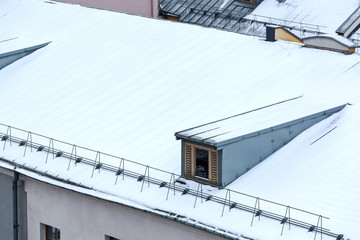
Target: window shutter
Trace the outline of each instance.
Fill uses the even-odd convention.
[[[212,184],[216,184],[217,186],[218,182],[218,162],[217,151],[211,151],[211,182]]]
[[[192,177],[192,147],[190,145],[186,144],[185,145],[185,176]]]

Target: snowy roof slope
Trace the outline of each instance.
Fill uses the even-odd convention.
[[[186,129],[301,95],[320,98],[323,102],[329,99],[352,105],[329,119],[314,126],[269,158],[230,185],[230,188],[324,214],[332,219],[327,222],[328,227],[353,239],[360,238],[358,228],[360,207],[357,203],[360,197],[358,176],[360,148],[358,147],[360,112],[358,105],[360,101],[358,77],[360,70],[358,53],[349,56],[338,53],[303,48],[299,45],[280,42],[270,43],[255,38],[204,28],[57,3],[51,4],[35,0],[21,1],[14,7],[13,1],[7,0],[11,5],[11,10],[0,20],[0,29],[4,39],[16,37],[36,37],[53,41],[48,46],[0,70],[1,109],[0,122],[69,142],[123,157],[176,173],[180,173],[180,144],[172,136],[178,129]],[[230,223],[236,216],[222,222],[218,217],[195,213],[170,205],[169,207],[205,221],[256,237],[266,236],[268,229],[265,225],[262,232]],[[138,194],[130,192],[130,202],[146,204]],[[93,180],[86,176],[73,174],[73,178],[82,177],[79,181],[91,184]],[[68,174],[55,167],[34,161],[42,168],[52,167],[52,171]],[[1,155],[22,161],[16,154],[4,151]],[[123,196],[119,191],[105,189],[113,195]],[[294,235],[290,239],[304,239],[304,235]],[[201,211],[206,212],[213,206],[204,205]]]
[[[285,20],[289,23],[294,22],[317,25],[327,27],[318,30],[324,31],[327,33],[335,33],[335,30],[352,14],[355,9],[359,7],[359,1],[355,0],[338,1],[334,0],[324,0],[320,1],[306,0],[287,0],[282,3],[276,0],[264,0],[252,13],[251,15],[258,15],[260,19],[262,16]]]
[[[19,51],[31,50],[35,48],[40,48],[40,47],[48,44],[48,41],[46,44],[45,42],[33,39],[21,39],[16,38],[12,39],[0,40],[0,57],[4,55],[5,55]]]
[[[305,99],[298,97],[299,98],[290,99],[282,102],[256,109],[230,117],[175,133],[175,136],[217,146],[228,144],[249,135],[251,136],[261,134],[260,132],[266,132],[266,129],[278,128],[287,126],[304,121],[307,118],[314,118],[315,115],[322,115],[327,112],[332,114],[341,110],[346,105],[338,106],[333,103],[327,102]]]

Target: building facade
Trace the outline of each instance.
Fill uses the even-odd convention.
[[[148,17],[152,17],[157,18],[158,16],[158,0],[120,0],[122,1],[114,0],[104,0],[100,1],[96,0],[57,0],[60,2],[70,3],[74,4],[78,4],[82,6],[90,7],[109,10],[121,12]]]
[[[224,238],[198,228],[192,227],[164,216],[115,202],[110,200],[92,196],[84,189],[66,184],[62,183],[55,183],[44,182],[19,173],[18,196],[18,230],[19,235],[18,239],[38,239],[42,240],[77,239],[100,240],[129,239],[133,240],[142,239],[171,239],[178,240],[187,239],[191,240],[212,239],[219,240]],[[13,200],[11,187],[15,170],[10,170],[0,167],[0,198],[1,202],[0,229],[1,234],[0,239],[13,239],[12,214],[12,210]]]

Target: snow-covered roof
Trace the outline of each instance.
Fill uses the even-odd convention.
[[[8,39],[0,41],[0,69],[25,56],[32,53],[32,52],[49,44],[49,42],[45,42],[37,40],[31,39],[22,39],[20,40],[16,38],[11,38],[13,39]]]
[[[339,43],[340,44],[346,47],[351,48],[353,48],[360,47],[354,43],[354,42],[349,39],[346,38],[342,36],[336,35],[318,35],[320,36],[315,36],[305,37],[301,39],[305,41],[309,39],[329,39]]]
[[[10,39],[2,40],[0,43],[0,57],[7,55],[13,54],[19,52],[31,51],[31,50],[40,48],[47,45],[48,43],[49,42],[38,41],[40,40],[28,39],[24,39],[12,38],[14,39]]]
[[[298,97],[296,98],[290,99],[277,103],[266,106],[223,119],[185,130],[175,133],[175,136],[179,138],[186,139],[202,143],[218,146],[231,143],[243,139],[247,136],[256,136],[275,129],[291,126],[304,121],[308,118],[313,118],[317,115],[322,115],[326,112],[331,114],[341,110],[345,105],[339,106],[333,104],[335,103],[316,101]]]
[[[124,158],[179,174],[181,150],[180,143],[174,139],[174,133],[180,129],[187,129],[205,123],[221,119],[297,96],[314,97],[324,101],[331,100],[352,105],[309,129],[260,164],[231,184],[229,188],[325,215],[331,219],[323,222],[334,233],[344,233],[347,238],[355,239],[360,238],[358,229],[360,212],[358,178],[360,148],[358,148],[360,112],[359,108],[358,77],[360,69],[358,54],[350,55],[304,48],[298,45],[281,42],[270,43],[257,38],[189,25],[57,3],[50,3],[34,0],[4,0],[0,9],[0,20],[1,39],[19,38],[46,39],[50,44],[2,69],[0,73],[1,106],[0,123],[13,126],[67,142]],[[168,201],[158,199],[163,189],[153,188],[140,194],[130,179],[118,189],[114,184],[114,172],[102,171],[91,179],[93,167],[80,164],[67,171],[68,161],[62,158],[50,159],[47,164],[34,152],[23,157],[23,148],[14,145],[0,152],[0,156],[32,167],[18,171],[35,178],[70,188],[73,186],[32,173],[33,168],[85,186],[94,186],[93,190],[73,189],[141,208],[168,210],[213,226],[255,238],[279,239],[279,222],[263,219],[250,228],[248,218],[241,218],[242,211],[232,211],[219,219],[222,206],[212,202],[200,204],[193,210],[194,198],[190,196],[176,197]],[[313,233],[295,229],[283,234],[284,239],[314,239]],[[118,166],[119,160],[102,158],[102,162]],[[225,190],[211,189],[213,194],[225,197]],[[12,168],[8,163],[1,162],[1,166]],[[144,172],[144,167],[139,167],[133,171]],[[320,11],[315,2],[313,13]]]
[[[306,24],[314,25],[314,30],[319,27],[318,31],[328,33],[335,33],[335,31],[358,7],[360,3],[356,0],[349,0],[345,1],[327,0],[318,1],[308,0],[288,0],[280,2],[277,0],[264,0],[252,13],[248,18],[253,18],[255,17],[259,20],[270,22],[275,22],[279,19],[287,22],[286,25],[291,25],[293,22],[298,23],[304,23],[303,28],[312,28],[312,26],[306,26]]]

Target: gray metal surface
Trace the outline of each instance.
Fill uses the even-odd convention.
[[[301,101],[297,101],[301,98],[298,97],[273,104],[252,110],[229,117],[208,123],[188,129],[180,131],[175,133],[176,138],[195,142],[193,143],[204,144],[210,146],[214,146],[218,149],[223,149],[222,146],[230,144],[274,131],[275,129],[279,129],[297,124],[297,123],[307,121],[323,115],[329,116],[343,109],[347,105],[342,105],[330,108],[321,109],[322,107],[315,105],[313,109],[309,102]],[[330,105],[326,105],[328,108]],[[299,109],[302,106],[302,110]]]
[[[227,118],[179,132],[175,133],[176,139],[182,139],[182,174],[184,177],[184,142],[188,142],[194,144],[214,148],[219,151],[219,164],[221,171],[219,171],[220,186],[224,187],[245,173],[285,145],[306,129],[336,113],[343,109],[346,105],[339,106],[289,121],[252,132],[246,133],[246,130],[239,132],[245,132],[246,134],[236,136],[238,127],[245,123],[240,119],[256,112],[256,118],[260,118],[268,124],[270,123],[264,117],[269,114],[269,108],[278,107],[285,103],[289,103],[300,98],[294,98],[240,114]],[[245,121],[251,124],[246,127],[250,128],[257,122],[253,121]],[[281,114],[281,111],[277,110],[276,115]],[[222,136],[221,140],[217,140],[217,136]],[[287,115],[292,114],[285,109]],[[229,137],[225,134],[233,132]],[[210,138],[206,136],[214,136]]]
[[[275,152],[288,143],[303,131],[322,120],[330,116],[331,114],[319,115],[314,118],[309,118],[303,121],[297,122],[292,125],[283,127],[263,134],[254,136],[238,142],[229,145],[225,145],[222,149],[223,154],[222,157],[222,186],[225,186],[232,182]]]
[[[27,48],[19,49],[19,50],[2,53],[0,55],[0,70],[10,64],[26,56],[43,47],[49,44],[49,42],[46,43],[34,46]]]
[[[342,24],[336,31],[336,33],[343,35],[347,32],[360,17],[360,7],[358,7]],[[347,37],[346,35],[345,37]]]
[[[251,13],[261,1],[260,0],[255,4],[246,3],[234,0],[229,0],[225,4],[223,0],[164,0],[159,2],[159,9],[161,15],[175,17],[179,19],[179,21],[194,24],[220,29],[236,32],[238,31],[237,23],[238,25],[247,14]]]

